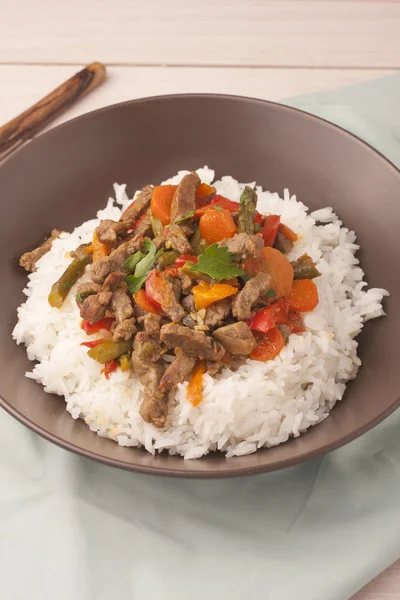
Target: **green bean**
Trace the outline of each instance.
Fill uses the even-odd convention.
[[[153,231],[154,237],[158,237],[162,235],[164,228],[164,227],[161,221],[152,215],[150,216],[151,226]]]
[[[192,235],[190,236],[189,241],[190,244],[194,254],[197,255],[201,254],[203,248],[201,244],[201,236],[200,229],[198,226],[194,231]]]
[[[96,346],[92,348],[88,351],[88,356],[100,363],[104,364],[109,361],[113,360],[117,358],[131,350],[132,346],[132,341],[126,341],[116,342],[111,339],[106,339]]]
[[[254,233],[254,219],[256,215],[257,197],[257,193],[252,187],[246,186],[241,196],[239,205],[238,218],[238,233],[246,233],[250,235]]]
[[[168,266],[175,263],[176,260],[180,254],[178,251],[174,250],[169,250],[171,251],[164,251],[160,256],[158,260],[157,265],[160,269],[163,269]]]
[[[88,254],[82,254],[76,257],[68,267],[56,283],[54,283],[49,294],[48,299],[50,306],[57,308],[61,308],[70,290],[81,277],[85,271],[85,267],[90,263],[92,257]]]
[[[317,277],[321,275],[321,274],[316,267],[316,265],[312,258],[306,254],[303,254],[300,258],[295,261],[291,263],[293,267],[294,271],[294,279],[312,279]]]

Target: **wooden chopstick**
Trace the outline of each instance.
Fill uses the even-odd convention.
[[[0,159],[3,153],[31,138],[55,118],[63,112],[77,100],[96,88],[106,78],[106,69],[104,65],[98,62],[93,62],[82,70],[66,81],[30,108],[1,127],[0,128]]]

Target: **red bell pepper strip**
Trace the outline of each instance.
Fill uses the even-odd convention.
[[[265,333],[267,332],[278,324],[286,324],[288,316],[289,306],[288,300],[284,299],[258,311],[247,323],[247,324],[251,329]]]
[[[107,317],[100,320],[93,325],[83,320],[81,324],[81,328],[89,335],[96,333],[103,329],[109,331],[115,319],[111,317]]]
[[[265,246],[273,246],[280,224],[280,215],[270,215],[266,217],[263,227],[259,230],[263,237]]]
[[[186,254],[181,254],[175,261],[175,265],[180,268],[183,267],[186,262],[191,262],[195,264],[198,262],[198,257],[194,255]]]
[[[105,340],[101,338],[101,339],[90,341],[83,342],[79,345],[84,346],[85,346],[89,348],[93,348],[95,347],[104,341]]]
[[[106,362],[102,370],[101,371],[102,375],[103,373],[108,381],[110,374],[118,368],[119,364],[114,358],[113,360]]]
[[[285,324],[290,327],[292,333],[297,334],[302,333],[306,331],[306,329],[301,316],[299,312],[289,308],[287,320]]]

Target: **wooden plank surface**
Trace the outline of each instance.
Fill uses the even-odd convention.
[[[359,82],[392,73],[388,70],[290,69],[213,68],[145,67],[112,67],[108,68],[108,79],[94,93],[90,94],[73,106],[57,122],[61,122],[89,111],[110,104],[135,98],[163,94],[204,92],[205,93],[223,93],[252,96],[275,101],[297,95]],[[0,120],[5,122],[37,101],[44,95],[74,74],[81,67],[69,66],[52,66],[0,65],[0,79],[2,86],[0,101]]]
[[[29,106],[73,74],[85,63],[100,59],[110,67],[107,83],[73,107],[54,124],[108,104],[150,95],[188,92],[213,92],[245,95],[274,100],[368,80],[400,69],[400,0],[201,0],[71,0],[64,2],[20,0],[12,3],[4,0],[0,5],[0,75],[2,86],[0,97],[0,122],[5,122]],[[352,600],[400,600],[400,560],[354,596]]]
[[[95,59],[107,63],[137,65],[216,65],[287,66],[387,68],[400,68],[399,42],[400,4],[392,1],[362,2],[358,1],[272,0],[148,0],[144,1],[122,0],[69,0],[65,2],[21,0],[0,3],[0,63],[24,62],[31,63],[73,63],[90,62]]]

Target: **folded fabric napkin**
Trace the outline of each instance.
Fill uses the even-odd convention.
[[[0,415],[0,567],[1,597],[7,600],[128,600],[290,600],[347,600],[361,587],[400,556],[400,411],[359,439],[325,456],[282,471],[248,478],[214,481],[168,479],[118,471],[69,453],[51,444],[25,428],[3,411]],[[400,75],[361,85],[295,99],[288,103],[333,121],[365,139],[394,162],[400,165]]]

